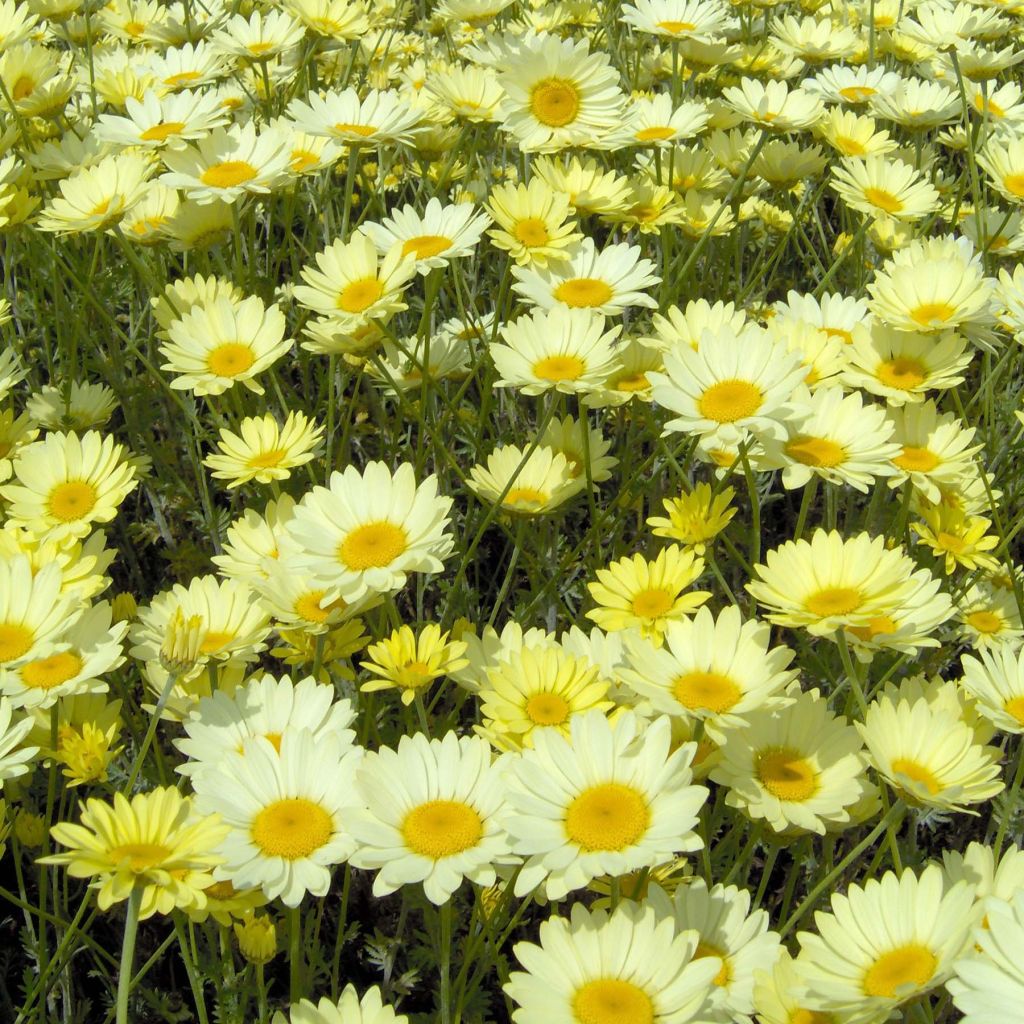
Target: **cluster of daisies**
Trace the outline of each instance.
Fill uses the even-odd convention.
[[[185,965],[197,1021],[223,1017],[239,954],[256,989],[258,1024],[486,1024],[878,1024],[889,1019],[1004,1024],[1024,1000],[1024,860],[1018,805],[1024,770],[1024,575],[1014,560],[1023,420],[998,407],[1019,402],[1024,319],[1023,9],[1013,0],[651,0],[593,5],[564,0],[241,0],[0,0],[0,332],[0,850],[11,847],[27,946],[37,977],[20,1011],[75,1017],[72,955],[87,947],[116,981],[116,1024],[128,1024],[135,976],[138,923],[154,920]],[[437,968],[395,978],[395,949],[378,954],[378,985],[344,967],[378,916],[353,923],[356,890],[423,940]],[[149,518],[161,543],[187,522],[206,571],[163,575],[138,526]],[[114,976],[84,914],[125,909],[122,957]],[[288,932],[290,997],[265,983]],[[78,916],[68,908],[69,878],[87,880]],[[103,326],[78,335],[67,317]]]

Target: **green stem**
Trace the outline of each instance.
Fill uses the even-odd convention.
[[[167,702],[177,680],[177,673],[170,671],[147,729],[145,737],[134,762],[127,781],[121,792],[127,795],[132,790],[142,766],[144,759],[153,740],[157,726]]]
[[[116,999],[116,1024],[128,1024],[128,1003],[132,982],[132,969],[142,893],[142,888],[135,884],[129,897],[123,936]]]
[[[291,1003],[295,1004],[302,998],[303,992],[302,932],[302,926],[299,907],[288,909],[289,938],[290,998]]]
[[[439,964],[440,984],[440,1024],[451,1024],[451,979],[450,975],[452,928],[452,901],[450,897],[440,908]]]
[[[174,915],[174,928],[192,993],[199,1024],[208,1024],[208,1020],[202,984],[197,974],[195,961],[194,950],[190,951],[189,939],[180,916]]]

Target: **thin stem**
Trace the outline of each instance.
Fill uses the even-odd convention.
[[[451,979],[450,975],[452,928],[452,902],[450,898],[440,908],[439,964],[440,984],[440,1024],[451,1024]]]
[[[132,981],[132,969],[143,888],[136,884],[133,888],[129,896],[123,937],[116,998],[116,1024],[128,1024],[128,1004]]]
[[[156,729],[170,695],[177,680],[177,673],[170,671],[150,721],[144,739],[122,791],[126,794],[130,793],[133,788],[146,755],[155,735]]]
[[[288,910],[289,939],[290,999],[291,1003],[295,1004],[302,998],[303,992],[302,932],[302,926],[299,908],[295,907]]]

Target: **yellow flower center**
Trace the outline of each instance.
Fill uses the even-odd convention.
[[[248,466],[255,469],[266,468],[270,468],[278,466],[288,453],[287,449],[281,448],[277,448],[251,456],[248,460]]]
[[[650,588],[637,593],[630,604],[633,612],[637,617],[654,619],[663,615],[671,609],[675,600],[674,594],[664,588]]]
[[[580,96],[576,87],[571,81],[555,77],[550,77],[536,84],[530,92],[530,108],[534,117],[545,126],[556,128],[570,124],[577,119],[580,107]]]
[[[849,102],[854,103],[862,103],[869,99],[877,91],[873,88],[865,86],[849,86],[839,89],[839,95]]]
[[[251,834],[253,842],[267,857],[278,857],[292,861],[306,858],[329,841],[334,831],[334,823],[331,815],[319,804],[304,798],[284,798],[271,803],[259,811],[252,823]]]
[[[30,650],[35,640],[34,632],[22,624],[0,623],[0,663],[6,663],[21,657]]]
[[[662,141],[670,139],[675,135],[675,131],[671,127],[665,126],[651,126],[646,128],[641,129],[635,133],[635,138],[639,141]]]
[[[550,235],[543,220],[536,217],[528,217],[520,220],[515,224],[513,232],[515,238],[522,244],[529,247],[545,246],[550,241]]]
[[[381,520],[360,526],[348,533],[340,545],[338,553],[339,560],[351,571],[360,571],[388,566],[408,548],[408,536],[403,528],[385,520]]]
[[[326,608],[321,607],[321,602],[325,594],[324,590],[315,590],[306,593],[296,600],[294,604],[294,609],[297,615],[308,621],[316,623],[323,623],[328,617],[333,606]]]
[[[1019,197],[1024,197],[1024,174],[1011,174],[1004,177],[1003,182],[1004,188],[1013,195]]]
[[[361,313],[378,301],[384,293],[384,285],[374,276],[350,282],[339,294],[337,298],[337,307],[347,313]]]
[[[483,823],[478,813],[466,803],[444,799],[430,801],[413,808],[406,816],[401,826],[402,835],[409,848],[418,855],[435,860],[456,855],[477,845],[483,834]]]
[[[815,1011],[799,1008],[791,1013],[788,1024],[834,1024],[835,1019],[833,1015],[829,1013],[819,1011]]]
[[[119,845],[111,847],[109,851],[109,858],[111,862],[120,865],[126,865],[132,873],[142,873],[164,862],[171,852],[167,847],[157,843],[139,842]]]
[[[611,380],[610,387],[614,390],[630,393],[634,393],[646,390],[651,386],[645,372],[639,372]]]
[[[164,141],[172,136],[180,134],[186,126],[184,122],[163,122],[147,129],[140,134],[140,140],[145,141]]]
[[[718,382],[707,389],[698,401],[699,413],[706,419],[721,423],[731,423],[754,415],[763,403],[763,395],[759,388],[746,381],[734,379]]]
[[[611,300],[614,294],[612,289],[605,281],[594,278],[574,278],[562,282],[554,291],[553,296],[556,300],[574,308],[587,308],[603,306]]]
[[[49,690],[75,677],[82,669],[84,661],[77,653],[66,651],[45,658],[30,662],[20,668],[21,681],[28,687]]]
[[[183,72],[172,74],[163,80],[163,84],[173,88],[173,87],[186,84],[186,83],[193,82],[201,77],[200,73],[196,71],[183,71]]]
[[[805,606],[807,610],[816,616],[823,618],[847,615],[857,610],[863,602],[863,597],[859,590],[849,587],[825,587],[811,594],[805,599]]]
[[[203,171],[200,177],[201,181],[208,186],[225,189],[237,186],[256,177],[259,171],[251,164],[245,161],[225,161],[212,165]]]
[[[202,654],[214,654],[222,649],[236,638],[236,634],[228,631],[215,631],[211,630],[206,633],[199,649]]]
[[[910,357],[896,357],[881,363],[875,371],[876,377],[884,384],[890,387],[903,390],[910,390],[921,385],[927,378],[927,369],[921,361]]]
[[[1007,701],[1004,705],[1004,711],[1015,719],[1019,724],[1024,725],[1024,697],[1016,697]]]
[[[844,154],[850,156],[863,156],[867,151],[865,146],[858,140],[849,136],[837,135],[834,140],[835,146]]]
[[[292,172],[300,173],[312,167],[318,163],[318,155],[311,151],[300,149],[294,149],[291,154],[290,164]]]
[[[568,839],[586,851],[621,851],[636,844],[646,832],[650,823],[650,812],[644,796],[631,786],[610,782],[593,786],[584,791],[570,803],[566,813],[565,829]]]
[[[722,967],[712,980],[717,987],[724,987],[728,985],[731,979],[731,971],[728,960],[721,949],[710,943],[700,940],[693,956],[694,960],[712,957],[716,957],[722,959]]]
[[[503,506],[522,508],[531,510],[540,508],[547,504],[550,496],[537,489],[528,487],[516,487],[509,490],[503,502]]]
[[[692,22],[673,20],[664,20],[656,23],[657,27],[671,34],[678,34],[684,32],[693,32],[697,26]]]
[[[98,494],[94,486],[85,481],[67,481],[54,487],[47,499],[48,512],[54,518],[64,523],[74,522],[87,516],[94,508],[98,499]]]
[[[820,328],[828,337],[839,337],[845,344],[851,344],[853,340],[852,332],[844,329],[826,326]]]
[[[739,702],[743,694],[739,686],[727,676],[716,672],[693,671],[677,676],[672,685],[673,696],[688,710],[705,710],[715,714],[726,712]]]
[[[899,630],[899,625],[891,616],[884,615],[871,618],[866,626],[856,627],[846,626],[847,631],[864,642],[868,642],[880,635],[895,633]]]
[[[904,776],[914,782],[924,786],[930,795],[934,795],[941,791],[944,787],[937,777],[925,766],[910,758],[895,758],[891,763],[891,768],[893,772]]]
[[[1000,616],[988,610],[984,609],[969,613],[966,617],[966,622],[977,631],[984,634],[993,634],[998,632],[1002,629],[1003,621]]]
[[[576,992],[572,1001],[573,1020],[579,1024],[651,1024],[654,1020],[654,1009],[651,999],[643,989],[633,983],[618,979],[600,979],[584,983]]]
[[[839,465],[846,460],[847,453],[842,446],[826,438],[797,436],[785,445],[785,451],[792,459],[806,466],[829,468]]]
[[[901,200],[892,193],[884,189],[868,187],[864,189],[864,198],[871,204],[889,213],[898,213],[904,209],[904,205]]]
[[[415,258],[420,260],[435,257],[451,247],[454,243],[450,237],[436,235],[424,235],[411,238],[405,241],[402,247],[402,255],[414,254]]]
[[[949,303],[941,302],[923,303],[910,310],[910,316],[917,323],[924,327],[946,323],[956,314],[957,308]]]
[[[801,802],[807,800],[818,791],[818,774],[812,765],[797,750],[790,748],[774,748],[759,752],[755,758],[756,771],[759,780],[766,790],[781,801]]]
[[[551,355],[538,360],[533,366],[532,371],[535,377],[549,381],[576,380],[584,373],[586,366],[584,361],[573,355]]]
[[[904,446],[901,453],[893,459],[893,463],[898,467],[910,473],[919,472],[925,473],[934,470],[940,463],[939,457],[926,448],[911,446]]]
[[[917,943],[909,943],[882,955],[875,960],[863,978],[862,989],[867,996],[891,999],[906,991],[921,988],[934,976],[938,963],[937,957],[926,947]]]
[[[558,694],[545,692],[536,694],[529,698],[525,706],[525,711],[528,718],[538,726],[548,726],[559,725],[565,722],[569,716],[571,708],[569,702]]]
[[[365,138],[374,135],[377,131],[376,126],[350,123],[335,123],[334,130],[340,134],[353,134]]]
[[[35,84],[34,80],[30,75],[22,74],[15,82],[11,92],[13,100],[18,101],[26,98],[31,95],[34,90]]]
[[[123,25],[123,31],[133,38],[137,38],[141,36],[146,29],[146,25],[141,22],[132,20]]]
[[[248,345],[238,342],[229,342],[219,345],[211,350],[207,356],[207,367],[210,373],[218,377],[233,378],[249,370],[255,362],[255,356],[252,350]]]

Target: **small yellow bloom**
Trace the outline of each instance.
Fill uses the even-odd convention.
[[[277,942],[276,927],[272,917],[265,915],[258,915],[251,911],[245,915],[243,921],[234,924],[234,930],[241,954],[250,963],[264,965],[274,958],[277,952]]]
[[[971,571],[979,569],[990,573],[999,571],[999,561],[988,553],[998,546],[1000,537],[986,534],[991,522],[986,518],[975,516],[966,516],[962,512],[939,505],[923,511],[924,522],[912,524],[912,528],[923,544],[932,549],[937,557],[943,560],[946,573],[951,574],[959,566]]]
[[[71,787],[93,782],[107,781],[109,764],[124,748],[115,746],[119,726],[115,723],[105,731],[92,722],[85,722],[79,730],[66,726],[59,738],[56,759],[65,766],[63,773],[68,779]]]
[[[677,541],[685,547],[692,548],[696,554],[703,556],[707,543],[723,530],[736,514],[736,509],[730,507],[736,491],[729,486],[716,496],[708,483],[699,483],[690,493],[684,492],[677,498],[662,501],[668,517],[649,517],[646,524],[651,526],[655,536],[667,537]]]
[[[372,679],[361,686],[363,693],[395,687],[402,691],[401,697],[403,704],[407,705],[434,680],[466,666],[468,662],[463,656],[468,645],[461,641],[449,641],[449,632],[442,633],[438,624],[429,624],[417,636],[409,626],[404,625],[393,632],[391,636],[367,648],[371,660],[362,662],[363,669],[381,678]]]

